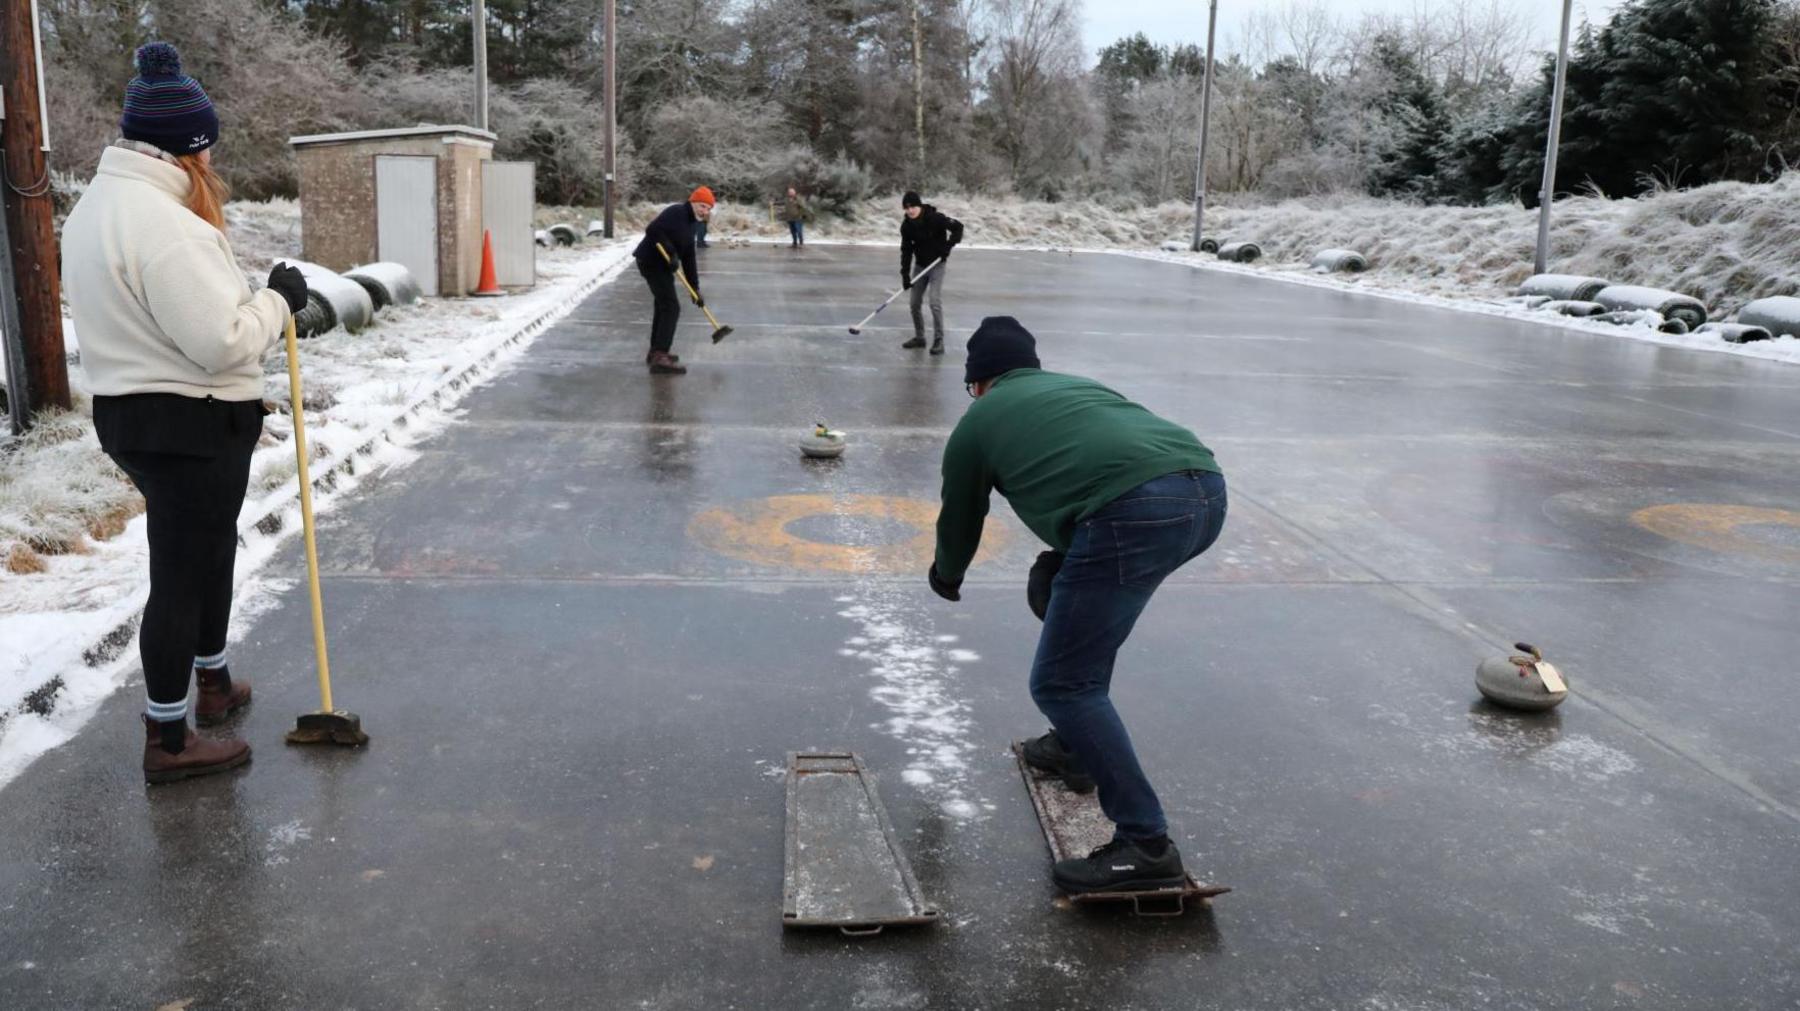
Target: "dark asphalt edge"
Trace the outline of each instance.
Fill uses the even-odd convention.
[[[495,374],[501,355],[573,314],[596,291],[616,278],[631,260],[627,255],[581,282],[565,300],[551,306],[405,407],[360,445],[311,480],[314,490],[327,493],[337,490],[341,479],[356,477],[357,460],[370,458],[383,442],[393,444],[393,436],[408,429],[414,419],[428,410],[451,407]],[[135,637],[147,598],[147,585],[140,584],[134,594],[138,599],[126,618],[83,648],[83,665],[94,670],[118,662]],[[298,529],[299,485],[296,477],[292,491],[252,522],[239,524],[238,548],[246,548],[252,530],[277,545]],[[0,735],[15,715],[49,716],[56,711],[56,701],[64,682],[58,672],[25,693],[17,705],[0,710]]]

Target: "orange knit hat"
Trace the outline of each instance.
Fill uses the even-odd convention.
[[[712,190],[708,187],[703,185],[695,189],[688,198],[689,202],[706,204],[707,205],[715,205],[716,201]]]

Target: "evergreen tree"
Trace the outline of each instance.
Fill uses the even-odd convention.
[[[1385,86],[1374,102],[1393,127],[1393,143],[1370,178],[1370,188],[1375,194],[1429,196],[1434,188],[1441,139],[1448,131],[1449,123],[1438,87],[1425,73],[1416,57],[1399,36],[1386,32],[1374,41],[1372,72],[1380,76]]]
[[[1142,32],[1120,39],[1100,50],[1097,63],[1093,72],[1095,85],[1106,122],[1105,145],[1108,151],[1118,151],[1135,125],[1130,99],[1144,84],[1158,78],[1164,70],[1166,51],[1150,41]]]
[[[1632,0],[1600,30],[1585,29],[1571,54],[1557,183],[1559,193],[1589,183],[1611,197],[1639,193],[1657,185],[1698,185],[1723,179],[1754,178],[1764,162],[1760,138],[1771,128],[1768,82],[1772,73],[1767,35],[1775,14],[1776,0]],[[1542,173],[1554,65],[1547,59],[1543,79],[1526,104],[1527,116],[1514,128],[1504,157],[1505,177],[1498,195],[1515,194],[1534,207]]]

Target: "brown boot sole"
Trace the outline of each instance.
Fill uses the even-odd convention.
[[[144,774],[147,784],[166,784],[223,772],[247,764],[250,760],[252,752],[247,749],[239,755],[224,762],[210,765],[185,767],[153,771],[145,770]]]

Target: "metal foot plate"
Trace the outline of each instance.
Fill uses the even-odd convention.
[[[892,925],[932,923],[940,912],[923,898],[909,865],[898,846],[867,769],[854,753],[791,753],[787,763],[787,813],[783,924],[790,927],[835,927],[849,936],[867,936]]]
[[[1015,742],[1012,747],[1054,862],[1085,855],[1113,838],[1113,825],[1101,811],[1096,793],[1078,794],[1065,788],[1059,778],[1040,773],[1024,762],[1022,742]],[[1134,913],[1141,916],[1180,916],[1191,899],[1208,905],[1212,897],[1232,891],[1229,887],[1196,881],[1190,873],[1181,887],[1150,891],[1096,892],[1067,895],[1068,901],[1078,904],[1101,903],[1131,903]]]

